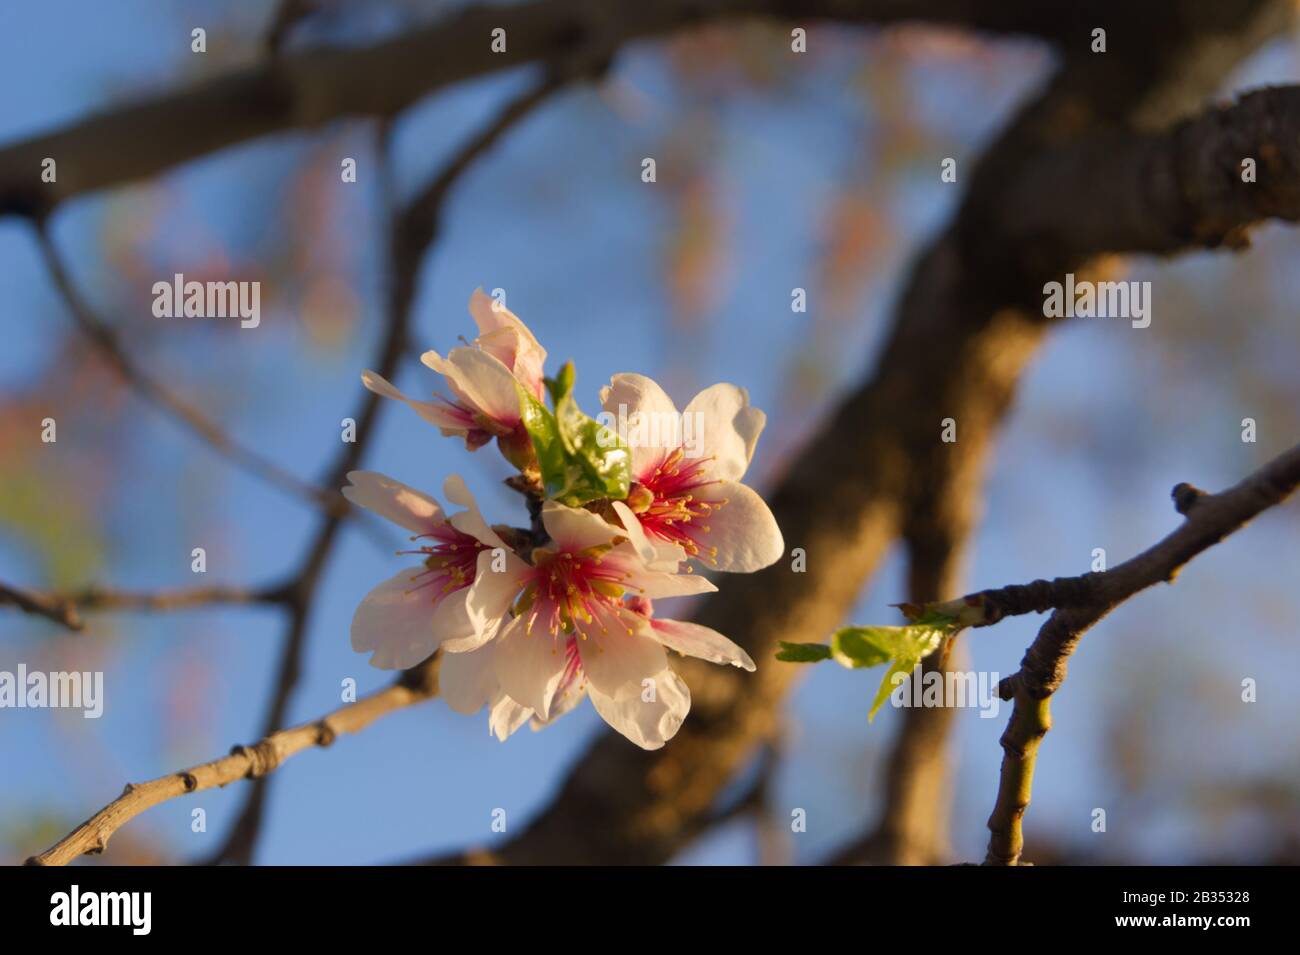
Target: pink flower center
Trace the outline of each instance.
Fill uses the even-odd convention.
[[[631,633],[631,629],[622,619],[625,574],[601,560],[610,547],[602,546],[574,552],[539,549],[533,552],[534,565],[530,578],[514,608],[516,615],[526,617],[525,632],[530,636],[539,632],[550,634],[553,639],[572,634],[585,638],[617,631]]]
[[[478,554],[489,547],[470,535],[463,533],[446,520],[428,533],[414,537],[415,541],[431,541],[416,549],[399,553],[423,556],[425,570],[414,576],[415,590],[429,589],[432,603],[436,604],[449,594],[469,586],[475,579]]]
[[[716,560],[716,548],[701,544],[701,538],[710,531],[706,521],[712,513],[724,505],[726,501],[709,501],[698,498],[693,492],[700,488],[720,482],[708,478],[705,467],[714,457],[687,459],[682,448],[677,448],[651,473],[643,477],[639,485],[653,494],[653,501],[637,515],[647,534],[681,546],[689,556],[711,562]]]

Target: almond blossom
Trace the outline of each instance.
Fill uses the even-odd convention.
[[[477,632],[487,625],[472,585],[480,578],[479,566],[489,567],[494,559],[505,569],[521,562],[484,520],[462,478],[453,474],[444,482],[444,494],[450,502],[465,509],[448,516],[434,498],[376,472],[355,471],[348,474],[350,484],[341,491],[351,503],[365,508],[412,532],[415,548],[401,553],[419,558],[421,564],[402,570],[370,591],[356,610],[351,627],[352,648],[358,652],[372,654],[370,664],[380,669],[407,669],[421,662],[440,647],[477,646]]]
[[[675,548],[719,571],[752,572],[776,562],[785,550],[782,535],[769,508],[757,493],[739,481],[747,469],[766,419],[762,411],[750,405],[746,389],[720,382],[699,393],[681,414],[661,387],[646,375],[616,374],[600,396],[606,413],[630,425],[633,486],[626,502],[613,502],[612,506],[647,559],[663,561]],[[700,438],[699,447],[686,448],[682,436],[693,433]]]
[[[704,390],[680,413],[656,382],[639,374],[618,374],[600,394],[607,413],[653,425],[630,440],[582,412],[572,392],[576,377],[571,361],[552,380],[542,378],[547,354],[521,320],[479,288],[468,303],[479,337],[446,353],[426,352],[421,361],[446,379],[448,393],[426,400],[409,398],[375,372],[363,373],[366,388],[409,405],[423,418],[474,450],[492,440],[520,473],[505,482],[527,499],[531,524],[526,528],[490,527],[460,477],[447,478],[445,498],[463,510],[448,515],[432,497],[377,473],[353,472],[344,496],[413,532],[412,566],[373,589],[352,619],[352,645],[382,669],[409,669],[440,650],[439,690],[451,709],[469,714],[488,708],[490,732],[504,740],[526,723],[543,728],[589,698],[604,721],[638,746],[656,750],[677,733],[690,708],[690,689],[669,663],[669,651],[753,671],[755,662],[728,637],[702,625],[655,616],[655,599],[713,592],[716,585],[690,570],[694,558],[718,570],[746,572],[773,564],[785,550],[781,532],[760,496],[741,483],[766,420],[741,387],[721,383]]]
[[[718,663],[727,663],[753,671],[754,663],[743,650],[720,633],[697,624],[653,618],[651,598],[697,594],[717,589],[709,581],[692,574],[671,573],[649,567],[623,531],[592,512],[547,502],[541,519],[551,542],[532,551],[530,564],[512,564],[501,572],[483,571],[493,582],[488,586],[475,585],[477,601],[488,618],[499,612],[500,626],[495,632],[480,631],[481,646],[468,650],[471,641],[459,641],[443,659],[440,684],[449,707],[468,714],[490,705],[490,729],[503,739],[528,720],[538,729],[571,710],[587,695],[606,723],[644,749],[658,749],[677,732],[690,707],[690,690],[670,667],[665,648]]]
[[[367,369],[362,376],[363,384],[374,393],[406,403],[425,420],[439,428],[444,435],[462,437],[468,450],[475,450],[496,437],[505,457],[521,467],[531,452],[528,436],[522,425],[518,385],[540,400],[544,392],[542,369],[547,354],[521,319],[477,288],[468,306],[480,334],[472,343],[451,349],[446,358],[432,349],[421,356],[422,363],[444,377],[452,397],[437,395],[431,401],[409,398],[383,377]]]

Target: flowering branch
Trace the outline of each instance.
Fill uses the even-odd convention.
[[[111,836],[131,819],[158,804],[194,792],[223,787],[242,779],[262,779],[295,754],[314,747],[328,747],[341,735],[358,733],[385,715],[432,698],[437,692],[437,658],[433,658],[402,674],[392,685],[344,706],[316,720],[267,735],[256,744],[234,746],[229,755],[142,783],[127,785],[121,795],[45,851],[26,860],[28,865],[65,865],[81,855],[103,853]]]
[[[387,328],[374,363],[384,377],[391,377],[407,347],[412,306],[422,257],[437,235],[446,195],[477,158],[491,148],[508,130],[521,121],[562,85],[556,75],[548,75],[519,97],[510,101],[485,127],[462,146],[418,194],[395,216],[389,228],[391,281],[386,316]],[[263,725],[266,734],[282,725],[290,698],[298,682],[305,645],[309,613],[320,574],[336,538],[338,519],[328,515],[320,526],[290,592],[288,623],[272,701]],[[225,842],[208,861],[249,863],[263,818],[267,780],[258,778],[251,789]],[[357,441],[346,445],[330,469],[326,487],[343,485],[346,475],[360,463],[382,407],[379,394],[367,391],[357,414]],[[380,142],[387,143],[386,127],[380,131]]]

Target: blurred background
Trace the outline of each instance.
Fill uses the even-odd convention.
[[[742,384],[769,417],[749,481],[768,483],[839,394],[870,368],[910,257],[951,213],[961,188],[938,180],[941,159],[971,160],[1051,66],[1041,46],[926,29],[810,29],[809,53],[791,61],[788,29],[723,26],[625,51],[603,85],[561,92],[510,133],[457,184],[423,274],[412,325],[415,350],[449,348],[474,331],[465,306],[474,287],[500,288],[558,363],[573,358],[585,408],[611,374],[631,369],[657,377],[680,404],[716,380]],[[385,190],[407,197],[532,74],[510,73],[453,87],[405,112],[393,130],[396,164],[386,184],[368,121],[264,139],[195,161],[151,181],[75,199],[59,210],[52,232],[83,295],[118,328],[137,361],[285,469],[312,479],[329,463],[382,329]],[[1038,862],[1300,862],[1300,510],[1280,508],[1190,564],[1176,582],[1128,602],[1089,634],[1054,705],[1054,728],[1041,752],[1027,834]],[[1153,282],[1152,326],[1088,318],[1059,325],[1028,374],[993,458],[984,519],[968,565],[970,589],[1086,572],[1098,547],[1115,563],[1152,544],[1178,523],[1167,494],[1179,480],[1220,489],[1296,442],[1300,432],[1300,277],[1296,231],[1268,225],[1248,253],[1128,261],[1128,278]],[[126,388],[73,324],[24,221],[0,218],[0,581],[60,591],[95,584],[138,590],[275,580],[300,561],[317,518],[311,508],[230,465]],[[0,607],[0,670],[104,670],[106,707],[98,721],[71,710],[0,710],[0,860],[15,862],[45,847],[133,782],[209,759],[258,736],[284,634],[273,606],[91,615],[81,634]],[[585,705],[544,733],[521,732],[504,744],[438,701],[399,712],[324,752],[307,752],[276,771],[257,862],[374,864],[508,837],[489,830],[492,808],[506,808],[512,833],[545,803],[602,722]],[[120,102],[258,62],[272,3],[59,0],[0,5],[0,143],[24,138]],[[879,812],[880,765],[901,715],[890,707],[866,723],[877,675],[813,666],[786,705],[788,730],[769,800],[779,839],[763,858],[815,863],[861,832]],[[390,680],[349,649],[348,622],[363,595],[402,564],[350,523],[322,578],[291,722],[336,708],[347,677],[366,693]],[[396,405],[383,415],[365,465],[440,495],[446,474],[463,474],[492,522],[523,522],[495,449],[469,454]],[[241,800],[241,785],[161,804],[116,834],[106,862],[193,861],[218,847]],[[954,858],[982,858],[1007,709],[994,720],[960,710],[955,737]],[[175,274],[261,281],[262,325],[153,318],[151,285]],[[451,3],[333,2],[295,31],[291,46],[366,43],[445,13]],[[973,669],[1012,673],[1041,620],[1023,617],[966,636]],[[746,816],[713,830],[679,857],[682,864],[758,862],[760,822]],[[1297,79],[1300,49],[1290,37],[1270,44],[1237,71],[1223,92]],[[896,623],[902,564],[893,560],[863,591],[852,622]],[[434,375],[408,359],[396,383],[414,395],[437,387]],[[787,833],[791,807],[808,810],[807,833]],[[190,550],[207,550],[207,578],[190,574]],[[357,158],[358,182],[340,183],[341,158]],[[644,156],[657,157],[658,183],[640,181]],[[207,54],[190,52],[193,27],[207,29]],[[808,312],[791,312],[792,288],[808,289]],[[57,444],[39,440],[44,417],[58,420]],[[1240,701],[1246,677],[1258,681],[1258,703]],[[191,832],[192,808],[206,809],[207,832]],[[1107,832],[1091,831],[1093,808],[1107,809]],[[1244,417],[1257,420],[1257,443],[1242,443]]]

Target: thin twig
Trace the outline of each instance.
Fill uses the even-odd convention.
[[[80,631],[84,625],[79,616],[75,605],[57,597],[22,590],[0,583],[0,604],[12,604],[26,613],[44,617],[73,631]]]
[[[289,590],[283,585],[254,588],[219,585],[148,592],[119,590],[94,586],[67,593],[42,593],[18,590],[0,583],[0,603],[10,603],[29,613],[40,614],[75,631],[83,629],[82,613],[89,611],[128,610],[169,611],[225,605],[280,604],[287,602]]]
[[[26,860],[29,865],[65,865],[81,855],[102,853],[114,833],[133,818],[155,805],[186,794],[221,787],[242,779],[262,779],[284,761],[305,749],[330,746],[339,735],[358,733],[382,716],[427,700],[437,694],[437,667],[435,657],[402,674],[394,684],[342,707],[317,720],[271,734],[252,746],[236,745],[227,756],[139,784],[128,784],[120,796],[47,850]]]
[[[999,617],[1057,606],[1028,649],[1017,673],[1003,680],[999,689],[1003,700],[1014,700],[1012,715],[1002,741],[1004,752],[997,799],[988,823],[991,835],[985,864],[1018,865],[1023,848],[1022,818],[1029,804],[1038,743],[1050,727],[1049,699],[1065,679],[1068,659],[1084,632],[1130,596],[1161,582],[1172,582],[1186,563],[1244,526],[1257,515],[1287,499],[1300,482],[1300,444],[1276,458],[1233,487],[1211,496],[1182,483],[1173,492],[1176,508],[1187,518],[1181,526],[1154,546],[1112,569],[1080,578],[1039,581],[1024,588],[1005,588],[963,598],[962,606],[1000,610]]]

